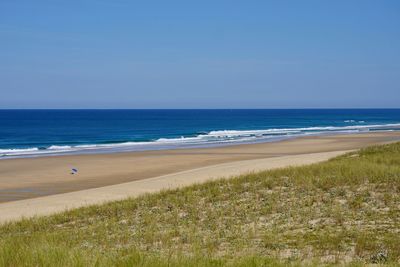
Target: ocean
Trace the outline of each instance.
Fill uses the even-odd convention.
[[[400,109],[294,109],[238,110],[231,110],[0,110],[0,158],[41,156],[48,155],[91,153],[100,153],[203,147],[248,143],[267,142],[309,135],[317,135],[337,133],[352,133],[372,131],[391,131],[400,130]]]

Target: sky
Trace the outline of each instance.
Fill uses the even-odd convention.
[[[351,0],[257,1],[213,0],[191,1],[65,0],[37,1],[0,0],[0,108],[375,108],[400,108],[400,0]]]

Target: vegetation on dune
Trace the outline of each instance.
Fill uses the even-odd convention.
[[[323,163],[300,167],[287,168],[246,175],[231,179],[224,179],[181,189],[146,195],[139,198],[73,210],[52,216],[11,223],[0,227],[0,266],[147,266],[260,266],[340,264],[361,265],[368,263],[383,263],[396,266],[400,260],[400,143],[373,147],[339,157]]]

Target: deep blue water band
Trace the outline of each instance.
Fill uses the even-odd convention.
[[[274,110],[0,110],[0,156],[6,157],[13,156],[22,156],[46,154],[81,153],[97,151],[128,151],[188,147],[210,146],[225,144],[261,142],[312,134],[320,134],[336,132],[352,132],[386,130],[398,130],[400,123],[400,109],[278,109]]]

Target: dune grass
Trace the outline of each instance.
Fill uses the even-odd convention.
[[[400,143],[373,147],[336,158],[327,162],[301,167],[287,168],[251,174],[163,192],[107,204],[82,208],[47,217],[37,218],[7,224],[0,227],[0,266],[287,266],[333,264],[357,266],[372,263],[400,265]]]

